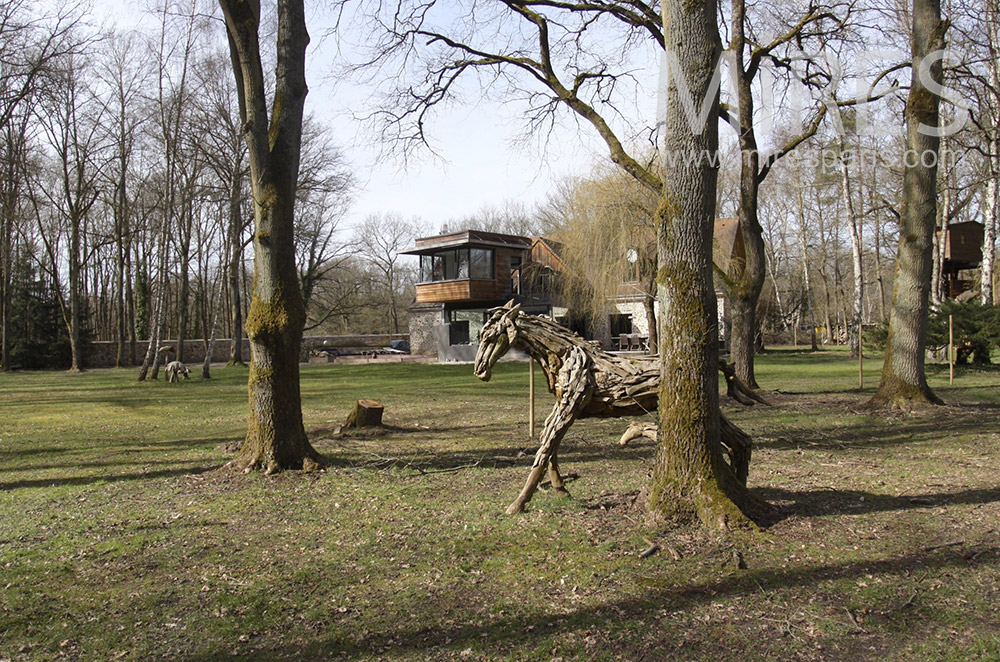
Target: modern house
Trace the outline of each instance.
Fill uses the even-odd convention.
[[[419,274],[414,305],[410,309],[410,343],[412,353],[436,355],[441,362],[474,361],[479,332],[485,322],[488,310],[514,299],[526,313],[545,315],[608,349],[626,349],[622,338],[629,338],[629,349],[645,349],[644,340],[649,336],[644,303],[649,295],[635,282],[621,284],[615,297],[608,301],[607,315],[601,320],[589,320],[563,305],[559,299],[557,281],[570,273],[560,256],[561,244],[551,239],[469,230],[416,239],[414,246],[401,253],[419,257]],[[716,262],[724,255],[725,267],[744,254],[735,219],[721,219],[717,227]],[[719,293],[720,336],[724,338],[724,301]]]
[[[421,354],[436,354],[441,361],[472,361],[475,356],[477,339],[488,309],[501,305],[512,299],[521,302],[526,313],[551,315],[551,304],[542,293],[533,295],[525,278],[526,263],[532,252],[533,241],[526,237],[471,230],[416,239],[415,246],[401,253],[419,256],[419,274],[414,305],[410,310],[410,332],[411,352]]]

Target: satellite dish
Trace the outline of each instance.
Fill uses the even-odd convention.
[[[626,258],[629,263],[634,264],[638,261],[638,253],[636,249],[632,248],[626,252]]]

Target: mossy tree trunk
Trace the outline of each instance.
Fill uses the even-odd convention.
[[[745,259],[731,265],[729,278],[723,279],[730,301],[729,315],[732,323],[730,341],[730,356],[737,375],[749,388],[758,388],[754,371],[755,339],[758,325],[756,311],[765,278],[765,247],[758,214],[760,176],[760,157],[754,129],[754,101],[752,85],[759,62],[746,62],[746,9],[744,0],[734,0],[733,5],[731,53],[735,61],[735,83],[738,102],[737,113],[738,138],[741,152],[740,161],[739,202],[737,213]]]
[[[302,421],[299,376],[299,356],[305,316],[294,259],[293,222],[301,143],[303,106],[307,90],[305,78],[305,51],[308,41],[302,0],[278,0],[277,66],[274,96],[269,119],[258,34],[260,15],[260,0],[220,0],[226,23],[250,165],[251,186],[254,203],[254,273],[251,302],[245,326],[252,352],[248,386],[250,413],[247,436],[234,464],[246,470],[260,469],[272,473],[286,469],[312,469],[321,466],[321,458],[308,442]]]
[[[653,513],[670,518],[694,515],[708,526],[727,528],[746,524],[768,506],[747,491],[724,461],[721,447],[717,374],[719,366],[716,305],[712,275],[712,237],[715,213],[717,171],[712,162],[718,150],[718,90],[710,90],[710,83],[721,54],[716,3],[712,0],[667,0],[662,4],[666,47],[675,51],[679,70],[668,73],[665,151],[672,166],[664,178],[664,197],[660,205],[657,236],[659,264],[658,278],[661,372],[659,395],[659,441],[648,504]],[[676,82],[684,77],[696,107],[709,95],[712,108],[698,134],[689,127]]]
[[[242,346],[243,326],[243,317],[240,279],[243,266],[243,234],[244,224],[242,219],[241,196],[243,185],[243,166],[238,149],[233,151],[237,156],[234,163],[230,182],[229,217],[228,235],[229,249],[228,283],[231,305],[230,317],[232,330],[231,337],[230,357],[227,365],[244,365]]]
[[[941,402],[928,386],[925,374],[925,355],[932,262],[933,237],[937,215],[937,158],[940,139],[938,135],[940,97],[926,86],[931,79],[941,86],[942,70],[941,61],[927,58],[944,47],[948,21],[942,21],[939,0],[913,0],[911,45],[913,50],[912,80],[905,111],[907,130],[907,154],[904,176],[903,200],[888,338],[880,386],[869,404],[876,406],[892,405],[907,408]]]

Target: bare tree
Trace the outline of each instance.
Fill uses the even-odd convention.
[[[911,84],[905,111],[908,155],[904,175],[904,194],[888,339],[880,384],[870,403],[875,405],[911,406],[921,404],[941,404],[940,400],[929,388],[924,370],[933,238],[937,214],[937,158],[940,139],[938,134],[940,96],[929,86],[942,83],[942,63],[939,55],[944,47],[948,21],[942,20],[939,0],[912,0],[912,51]]]
[[[357,247],[359,255],[375,273],[380,292],[383,298],[382,305],[384,309],[386,333],[400,333],[401,312],[407,302],[402,295],[403,269],[400,264],[399,252],[413,242],[419,230],[417,221],[409,221],[394,215],[383,216],[369,216],[356,229],[354,242]]]
[[[244,365],[243,348],[244,319],[242,282],[244,249],[247,242],[247,230],[252,220],[252,212],[247,202],[248,175],[247,150],[242,134],[237,91],[234,80],[224,70],[230,66],[222,54],[208,57],[200,63],[200,73],[203,80],[202,92],[197,101],[195,138],[200,154],[214,174],[218,186],[227,203],[226,245],[225,250],[231,338],[229,365]]]
[[[153,321],[149,334],[150,340],[138,380],[143,381],[150,369],[152,378],[156,379],[159,367],[162,328],[166,315],[168,284],[168,244],[178,231],[182,248],[188,235],[185,231],[185,210],[190,192],[191,172],[184,164],[185,133],[193,62],[203,18],[192,5],[181,8],[167,0],[157,8],[160,19],[160,27],[155,48],[157,88],[155,130],[163,156],[160,199],[159,252]],[[181,264],[186,264],[188,255],[182,249]],[[177,352],[182,355],[182,341]],[[183,328],[179,335],[183,339]]]
[[[66,302],[64,313],[70,340],[72,362],[71,371],[83,370],[81,329],[86,320],[84,312],[86,288],[81,277],[83,268],[89,257],[86,240],[90,210],[99,197],[98,182],[101,167],[97,160],[100,149],[100,130],[103,114],[86,82],[81,61],[71,56],[67,59],[52,88],[47,95],[46,111],[40,116],[48,144],[55,155],[55,164],[57,188],[51,189],[45,187],[41,189],[60,216],[68,236],[67,268],[68,272]]]
[[[261,469],[270,474],[285,469],[316,469],[323,461],[308,441],[303,427],[299,378],[299,358],[302,331],[306,318],[297,276],[294,240],[295,201],[299,170],[304,100],[307,92],[305,76],[305,52],[309,39],[302,0],[277,0],[278,17],[276,78],[270,117],[258,33],[260,25],[260,3],[256,0],[221,0],[238,92],[241,122],[248,149],[254,207],[254,278],[251,304],[246,326],[252,353],[249,378],[250,415],[247,436],[234,465],[245,470]]]
[[[854,194],[850,176],[850,156],[844,136],[840,134],[837,140],[841,181],[841,190],[847,222],[851,240],[851,251],[854,287],[852,301],[851,316],[849,326],[851,357],[857,357],[860,349],[860,335],[862,331],[864,290],[864,275],[861,226],[855,207]]]
[[[113,35],[108,41],[108,47],[99,65],[98,75],[105,88],[104,106],[106,118],[107,141],[113,151],[103,172],[110,195],[109,205],[113,214],[116,273],[116,292],[115,296],[116,318],[115,338],[117,343],[116,366],[134,365],[136,358],[136,337],[134,325],[134,296],[132,284],[131,248],[133,219],[132,202],[135,194],[129,191],[141,126],[148,118],[141,110],[144,91],[149,82],[149,69],[131,56],[139,41],[134,34],[121,36]]]
[[[560,283],[561,290],[571,308],[588,312],[593,320],[607,314],[609,301],[622,294],[640,297],[649,333],[649,345],[653,352],[658,345],[655,307],[657,259],[656,254],[656,215],[658,197],[621,171],[598,171],[593,178],[575,182],[563,208],[562,220],[552,234],[562,245],[561,255],[571,275]]]
[[[50,74],[57,70],[56,63],[81,50],[84,41],[80,39],[77,28],[80,18],[79,7],[71,5],[50,13],[38,12],[38,7],[25,0],[4,0],[0,6],[0,134],[3,138],[5,154],[0,194],[4,197],[0,203],[0,372],[11,368],[8,326],[11,304],[11,291],[14,250],[16,209],[24,187],[23,163],[32,111],[28,107],[29,101],[37,97],[38,90],[47,85]]]
[[[744,488],[722,458],[718,394],[718,333],[712,267],[712,234],[715,219],[716,171],[712,161],[718,150],[718,127],[715,121],[704,122],[699,132],[688,126],[676,81],[683,80],[696,99],[708,99],[715,110],[720,98],[709,88],[721,55],[715,0],[665,0],[663,7],[664,39],[676,49],[676,67],[668,76],[664,153],[690,157],[669,160],[664,177],[663,197],[658,211],[657,236],[660,275],[657,280],[661,312],[660,327],[661,383],[659,393],[659,447],[649,491],[649,508],[662,516],[694,515],[706,526],[723,529],[748,524],[748,517],[763,517],[770,507]]]
[[[339,305],[331,308],[319,306],[312,312],[317,285],[333,272],[341,268],[354,252],[354,246],[339,240],[341,220],[349,207],[354,181],[351,173],[347,168],[341,151],[334,145],[329,131],[320,123],[306,120],[303,129],[302,157],[299,177],[295,240],[303,302],[309,317],[309,326],[316,326],[330,316],[339,312]]]

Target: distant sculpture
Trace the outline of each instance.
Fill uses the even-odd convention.
[[[175,382],[179,381],[179,375],[183,374],[185,379],[189,379],[189,370],[184,363],[175,360],[168,363],[165,367],[168,382]]]
[[[549,391],[556,395],[556,402],[545,422],[531,472],[520,494],[506,510],[510,514],[523,510],[547,470],[553,489],[568,494],[559,472],[557,458],[559,444],[568,429],[577,418],[596,417],[617,417],[643,415],[656,411],[658,401],[659,364],[656,358],[640,359],[623,357],[607,353],[545,317],[526,315],[512,302],[494,309],[481,331],[474,369],[475,375],[484,381],[490,380],[492,366],[512,347],[519,349],[539,363],[547,378]],[[722,416],[722,442],[728,452],[731,465],[738,479],[745,484],[751,455],[751,438]]]

